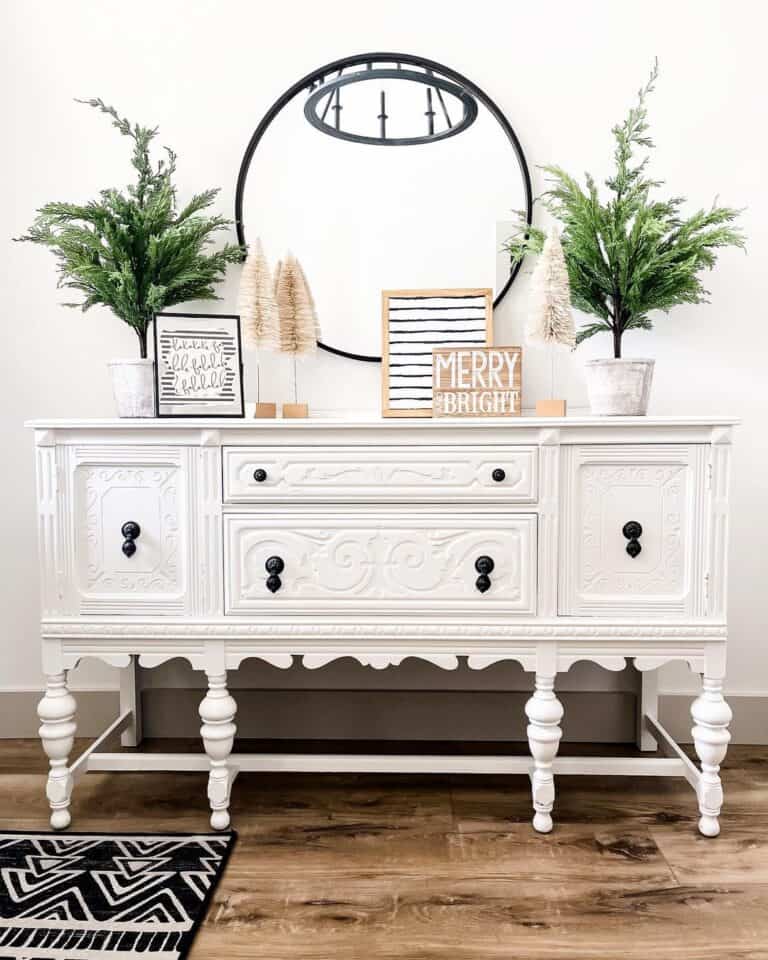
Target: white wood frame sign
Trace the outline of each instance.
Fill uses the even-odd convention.
[[[387,417],[432,417],[432,379],[433,351],[439,348],[485,346],[493,343],[493,290],[486,288],[447,288],[428,290],[384,290],[382,296],[382,416]]]

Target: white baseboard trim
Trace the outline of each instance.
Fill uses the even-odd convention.
[[[768,695],[744,695],[740,694],[726,697],[733,712],[733,719],[729,728],[733,744],[768,745]],[[684,695],[660,695],[659,714],[660,720],[678,742],[688,743],[692,742],[691,732],[692,720],[690,714],[690,708],[693,697],[689,694]]]
[[[520,741],[525,739],[524,706],[528,694],[518,691],[494,692],[426,691],[238,690],[238,730],[242,737],[270,739],[319,739],[503,741]],[[568,691],[559,694],[565,708],[564,739],[573,741],[633,742],[635,695],[619,691],[602,692]],[[199,733],[199,689],[148,689],[143,692],[145,736],[154,737],[196,737]],[[36,738],[39,722],[35,713],[40,690],[0,689],[0,738]],[[741,695],[728,697],[735,716],[731,728],[733,743],[768,744],[768,696]],[[118,693],[115,689],[83,688],[73,690],[78,701],[78,737],[96,737],[118,713]],[[660,720],[678,742],[691,742],[690,694],[667,694],[660,697]]]
[[[118,692],[120,688],[118,683],[107,687],[103,684],[79,684],[75,682],[68,683],[69,691],[75,694],[79,692],[94,692],[103,693]],[[42,696],[42,685],[4,685],[0,684],[0,697],[5,694],[10,694],[25,693],[37,696],[38,698]]]
[[[42,695],[40,689],[30,690],[17,690],[0,690],[0,739],[37,737],[39,724],[36,711],[37,705]],[[119,692],[115,690],[95,689],[79,690],[72,688],[78,704],[78,728],[77,735],[88,738],[97,736],[116,716],[119,705]]]

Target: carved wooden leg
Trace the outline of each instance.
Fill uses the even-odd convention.
[[[537,674],[535,680],[535,691],[527,703],[525,709],[529,722],[527,733],[531,753],[534,763],[534,769],[532,777],[532,790],[534,811],[533,826],[538,832],[549,833],[553,827],[551,812],[554,803],[555,791],[552,764],[557,752],[562,733],[559,723],[563,715],[563,708],[554,691],[554,676]]]
[[[719,816],[723,801],[723,793],[719,770],[726,753],[731,736],[727,728],[732,718],[732,712],[722,694],[723,679],[711,679],[704,676],[702,693],[693,703],[691,709],[694,725],[691,731],[696,751],[701,763],[702,776],[697,791],[700,814],[699,830],[704,836],[715,837],[720,833]]]
[[[46,789],[46,793],[51,810],[50,825],[55,830],[67,829],[71,821],[69,807],[73,783],[68,766],[68,758],[73,746],[76,729],[76,701],[66,686],[66,672],[47,675],[46,691],[37,708],[38,716],[41,722],[39,733],[43,747],[50,761],[50,766]]]
[[[208,692],[198,708],[202,722],[201,734],[206,752],[210,760],[210,770],[208,786],[208,796],[212,812],[210,820],[212,828],[218,830],[228,829],[230,818],[228,809],[231,784],[234,778],[233,773],[227,762],[233,747],[236,727],[233,721],[237,707],[226,686],[226,673],[216,674],[208,673]]]

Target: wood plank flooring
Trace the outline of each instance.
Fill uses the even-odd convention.
[[[232,812],[239,840],[190,959],[327,960],[450,960],[575,958],[597,960],[768,960],[768,747],[732,747],[724,771],[726,802],[720,837],[711,841],[697,834],[695,795],[684,781],[634,778],[559,778],[554,833],[543,837],[532,832],[528,783],[525,778],[292,775],[241,775],[234,786]],[[72,826],[78,830],[198,830],[208,826],[204,776],[199,774],[89,774],[76,786]],[[0,828],[47,828],[43,755],[36,741],[0,741]]]

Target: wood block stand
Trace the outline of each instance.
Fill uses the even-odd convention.
[[[304,403],[284,403],[282,409],[282,417],[288,419],[301,419],[308,418],[309,416],[308,404]]]
[[[566,417],[566,401],[563,399],[544,399],[536,402],[535,412],[537,417]]]
[[[255,405],[254,414],[254,418],[259,419],[274,419],[277,415],[277,404],[270,402],[257,402]]]

